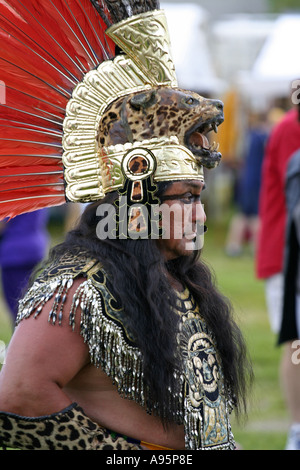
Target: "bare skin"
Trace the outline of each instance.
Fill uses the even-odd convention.
[[[24,416],[41,416],[58,412],[74,402],[78,403],[89,417],[108,429],[124,434],[133,438],[172,449],[184,449],[184,426],[172,425],[165,429],[158,418],[149,415],[135,402],[121,398],[109,377],[90,363],[88,348],[79,332],[80,312],[76,313],[77,323],[74,333],[70,328],[66,314],[61,326],[48,324],[48,316],[54,300],[50,300],[36,319],[32,316],[21,322],[14,332],[6,357],[6,362],[0,373],[0,410],[14,413]],[[184,198],[189,198],[192,191],[192,205],[198,204],[203,184],[194,184],[193,189],[186,183],[179,182],[172,185],[168,194],[184,194]],[[186,251],[180,240],[162,240],[161,252],[168,259]],[[76,279],[70,291],[65,306],[65,313],[70,310],[73,295],[83,279]],[[201,211],[201,223],[205,218],[205,213]]]
[[[167,205],[170,209],[170,213],[171,217],[166,219],[168,227],[165,229],[166,237],[157,241],[160,250],[166,260],[174,259],[180,256],[185,256],[190,255],[193,250],[197,249],[197,225],[199,224],[203,226],[206,220],[206,216],[201,201],[201,194],[204,188],[204,183],[197,180],[179,181],[174,183],[168,187],[163,196],[162,205]],[[162,226],[164,227],[164,222],[162,222]],[[164,217],[161,220],[164,221]]]

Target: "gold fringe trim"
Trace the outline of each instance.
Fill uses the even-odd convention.
[[[203,418],[202,413],[198,410],[196,410],[192,407],[187,398],[185,398],[184,403],[184,417],[185,439],[185,445],[186,449],[193,450],[234,450],[236,446],[230,423],[228,418],[227,427],[227,439],[224,439],[224,442],[216,443],[204,443],[205,438],[204,437],[205,435]],[[229,415],[228,410],[226,409],[227,413],[226,414],[227,418]]]

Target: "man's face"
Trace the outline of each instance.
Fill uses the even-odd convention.
[[[162,223],[163,233],[162,238],[157,241],[159,248],[167,260],[175,259],[177,257],[190,255],[194,251],[202,247],[201,241],[203,236],[199,234],[202,228],[202,234],[206,217],[201,200],[201,193],[205,187],[203,182],[195,180],[190,181],[181,181],[175,182],[168,187],[161,199],[162,215]]]

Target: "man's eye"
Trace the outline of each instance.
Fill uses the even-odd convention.
[[[187,204],[191,204],[197,202],[199,202],[201,200],[201,196],[200,195],[196,195],[189,193],[187,194],[182,196],[180,199],[183,203]]]

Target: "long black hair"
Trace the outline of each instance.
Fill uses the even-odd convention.
[[[155,240],[149,239],[106,239],[102,240],[97,237],[96,228],[99,221],[97,209],[101,203],[113,204],[119,193],[109,193],[103,201],[90,204],[84,212],[77,227],[68,233],[66,240],[51,251],[50,258],[79,247],[86,250],[94,257],[100,260],[110,274],[117,294],[125,309],[130,328],[143,354],[145,378],[151,392],[152,399],[159,404],[158,412],[167,422],[171,420],[172,413],[167,402],[167,388],[175,390],[178,385],[173,373],[179,367],[176,340],[178,329],[179,316],[175,313],[176,297],[170,279],[175,280],[190,290],[198,304],[202,316],[214,335],[222,362],[226,388],[230,390],[236,401],[236,411],[245,413],[248,380],[251,376],[251,367],[247,357],[246,347],[240,330],[234,320],[230,303],[218,290],[211,271],[201,259],[198,252],[166,262],[161,253]],[[165,190],[165,186],[161,186],[160,191]]]

